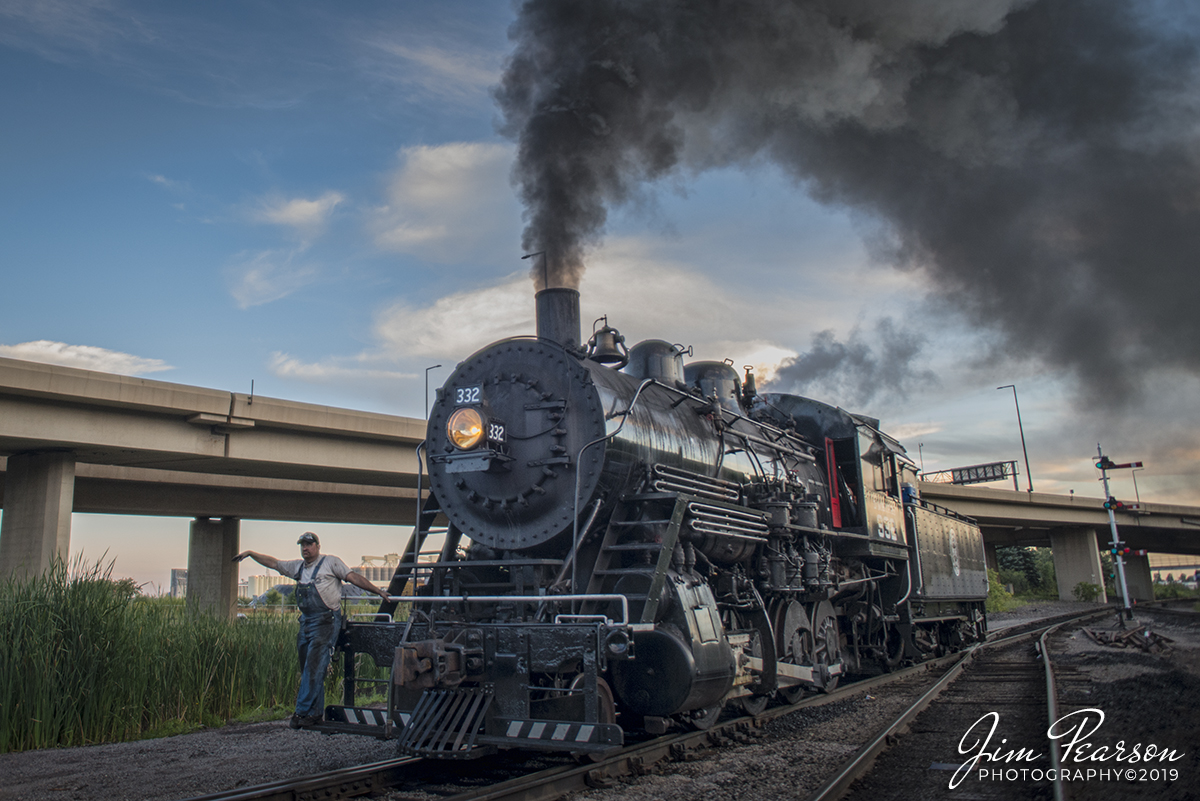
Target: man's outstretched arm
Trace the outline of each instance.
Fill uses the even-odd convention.
[[[269,569],[277,570],[278,566],[279,560],[271,555],[259,553],[251,550],[247,550],[237,555],[233,560],[235,562],[240,562],[249,557]]]
[[[374,593],[386,601],[389,597],[386,591],[378,588],[373,583],[357,572],[352,571],[346,574],[345,580],[350,583],[362,589]]]

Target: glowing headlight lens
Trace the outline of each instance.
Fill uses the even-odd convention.
[[[467,407],[459,409],[452,414],[447,424],[447,434],[451,442],[460,449],[467,449],[475,447],[482,439],[484,431],[483,419],[481,413],[475,409]]]

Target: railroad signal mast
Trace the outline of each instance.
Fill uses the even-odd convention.
[[[1094,465],[1101,471],[1101,478],[1106,499],[1104,505],[1108,513],[1111,533],[1111,552],[1114,560],[1126,620],[1132,619],[1133,615],[1129,597],[1124,567],[1124,556],[1134,553],[1119,538],[1115,512],[1133,507],[1140,507],[1140,504],[1127,505],[1113,497],[1110,493],[1108,475],[1108,470],[1121,469],[1134,469],[1143,467],[1142,461],[1117,464],[1104,454],[1099,444],[1097,445],[1098,458]]]

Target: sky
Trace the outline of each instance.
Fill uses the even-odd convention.
[[[519,128],[528,115],[505,72],[531,52],[530,27],[507,0],[197,3],[108,0],[0,0],[0,355],[241,392],[361,410],[422,417],[426,371],[436,387],[456,363],[495,338],[533,333],[533,284],[526,254],[531,203]],[[1151,501],[1200,504],[1200,367],[1188,322],[1172,329],[1173,308],[1196,308],[1195,250],[1159,271],[1152,253],[1121,292],[1170,284],[1124,317],[1122,297],[1083,289],[1104,276],[1080,260],[1067,280],[1029,284],[1020,277],[944,269],[936,256],[899,258],[909,222],[937,247],[934,229],[910,218],[907,192],[888,202],[831,172],[838,159],[828,148],[794,155],[770,136],[723,150],[714,143],[732,119],[756,119],[745,100],[758,77],[728,80],[728,98],[678,114],[688,143],[679,159],[601,197],[608,214],[585,238],[579,287],[585,328],[603,314],[631,343],[654,337],[693,346],[695,357],[756,366],[760,389],[795,392],[879,418],[925,471],[1023,458],[1013,389],[1016,385],[1034,490],[1101,496],[1093,460],[1098,443],[1117,461],[1144,460],[1144,470],[1114,474],[1114,494]],[[114,573],[165,588],[171,568],[186,565],[188,519],[75,515],[71,553],[115,561]],[[308,527],[346,561],[402,550],[409,528],[242,522],[242,546],[281,556],[296,555],[295,537]],[[907,36],[929,54],[950,52],[963,40],[1028,39],[1030,1],[976,3],[991,13]],[[1193,12],[1166,2],[1146,4],[1145,27],[1178,35],[1177,85],[1160,86],[1146,105],[1194,121],[1177,97],[1195,89]],[[865,60],[890,74],[914,57],[895,35],[873,51],[853,53],[813,77],[868,85],[875,75],[846,69]],[[1178,154],[1181,205],[1196,213],[1196,127],[1190,133],[1136,147]],[[892,131],[873,99],[847,110],[847,95],[815,90],[822,113]],[[893,143],[866,141],[861,160],[907,158]],[[973,199],[944,198],[935,217],[948,217]],[[1047,158],[1043,150],[1005,150],[997,159]],[[970,130],[942,150],[974,146]],[[1125,173],[1150,172],[1145,161],[1129,161]],[[948,141],[953,122],[929,123]],[[243,562],[242,576],[266,571]],[[1114,191],[1126,208],[1138,202]]]

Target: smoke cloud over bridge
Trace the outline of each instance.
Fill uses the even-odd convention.
[[[1068,371],[1115,404],[1135,397],[1138,370],[1154,366],[1200,373],[1200,338],[1196,262],[1200,247],[1200,181],[1196,93],[1197,43],[1193,35],[1154,16],[1164,6],[1104,0],[1082,3],[1060,1],[770,0],[679,2],[529,0],[509,32],[516,47],[496,94],[504,115],[503,131],[520,143],[514,178],[526,209],[525,250],[547,251],[551,285],[577,286],[587,249],[601,241],[609,209],[635,200],[660,179],[771,160],[817,200],[868,214],[882,229],[873,253],[899,269],[920,271],[939,298],[975,325],[996,333],[999,347]],[[803,355],[797,364],[816,369],[816,356],[832,356],[828,341],[821,354]],[[871,363],[859,353],[854,369]]]

